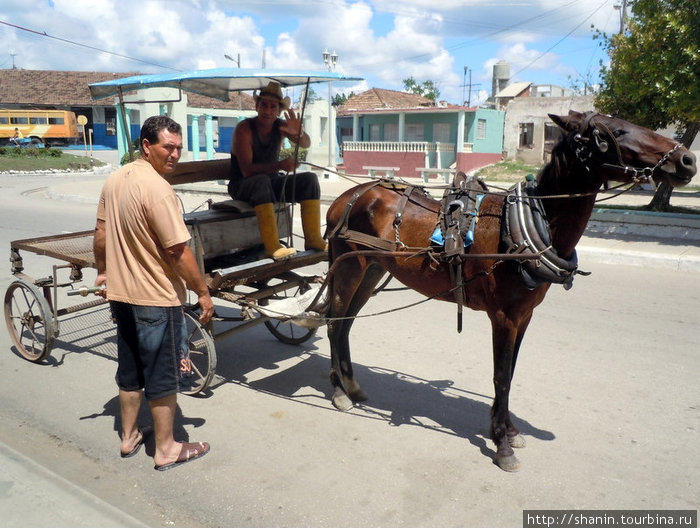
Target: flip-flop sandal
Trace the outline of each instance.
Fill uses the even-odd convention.
[[[189,443],[183,442],[180,453],[176,461],[168,464],[160,465],[155,465],[154,468],[159,471],[165,471],[202,457],[208,453],[210,449],[210,445],[206,442]]]
[[[139,441],[131,451],[127,453],[120,452],[121,458],[128,458],[132,457],[137,454],[143,445],[146,438],[152,431],[152,429],[149,425],[143,428],[138,428],[141,435],[141,439]]]

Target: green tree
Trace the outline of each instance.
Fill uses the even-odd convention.
[[[601,38],[611,59],[611,66],[601,66],[602,88],[594,104],[600,109],[653,129],[665,127],[674,124],[684,131],[681,140],[685,146],[690,146],[700,128],[700,23],[700,2],[696,0],[635,0],[632,5],[630,18],[625,32],[610,36],[598,33],[595,38]],[[648,207],[653,210],[669,210],[672,187],[664,182],[658,189]]]
[[[354,92],[351,91],[349,94],[341,93],[343,94],[337,94],[333,96],[332,101],[332,105],[335,106],[341,106],[345,104],[348,100],[349,98],[355,96]]]
[[[437,101],[440,95],[440,91],[435,83],[431,80],[427,80],[419,84],[412,76],[403,80],[403,82],[405,91],[425,97],[433,101]]]

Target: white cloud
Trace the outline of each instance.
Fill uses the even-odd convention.
[[[336,70],[368,78],[367,82],[351,89],[374,86],[400,90],[406,77],[437,82],[444,98],[454,102],[462,99],[464,66],[472,69],[480,89],[490,87],[491,65],[498,59],[508,60],[514,73],[526,67],[518,77],[524,81],[561,83],[568,73],[584,70],[602,58],[598,44],[590,39],[590,23],[603,30],[614,31],[619,25],[619,13],[612,8],[613,0],[444,0],[438,3],[433,0],[246,0],[24,0],[0,5],[0,19],[58,38],[53,39],[0,24],[0,67],[11,67],[10,50],[15,50],[18,68],[153,72],[232,65],[223,55],[240,56],[242,67],[260,67],[264,51],[267,67],[324,70],[321,54],[324,49],[334,50],[340,55]],[[340,85],[334,90],[350,90],[348,85]],[[75,40],[80,46],[57,39]],[[566,49],[584,50],[567,54]]]

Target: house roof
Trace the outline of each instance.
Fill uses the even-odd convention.
[[[521,94],[530,87],[532,83],[528,82],[517,82],[509,85],[495,95],[496,98],[511,97],[516,97]]]
[[[337,108],[338,115],[343,115],[360,112],[364,113],[373,111],[400,110],[414,109],[430,107],[435,108],[434,102],[427,98],[419,95],[391,90],[377,88],[373,88],[357,95],[351,96],[346,103]]]
[[[114,102],[110,99],[94,101],[91,96],[88,85],[94,83],[132,76],[139,73],[82,72],[76,71],[0,69],[0,105],[45,106],[67,107],[80,106],[112,106]],[[231,101],[226,102],[188,92],[188,106],[199,108],[226,109],[239,109],[239,97],[232,97]],[[255,110],[253,98],[248,94],[240,93],[240,108],[246,110]]]

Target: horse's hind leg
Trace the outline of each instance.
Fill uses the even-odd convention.
[[[332,400],[334,406],[341,410],[348,410],[353,407],[353,402],[364,401],[368,398],[355,379],[352,366],[349,343],[349,334],[356,315],[372,295],[375,287],[385,272],[379,265],[364,266],[357,260],[351,259],[336,270],[332,279],[328,329],[331,352],[331,364],[330,379],[334,389]]]

